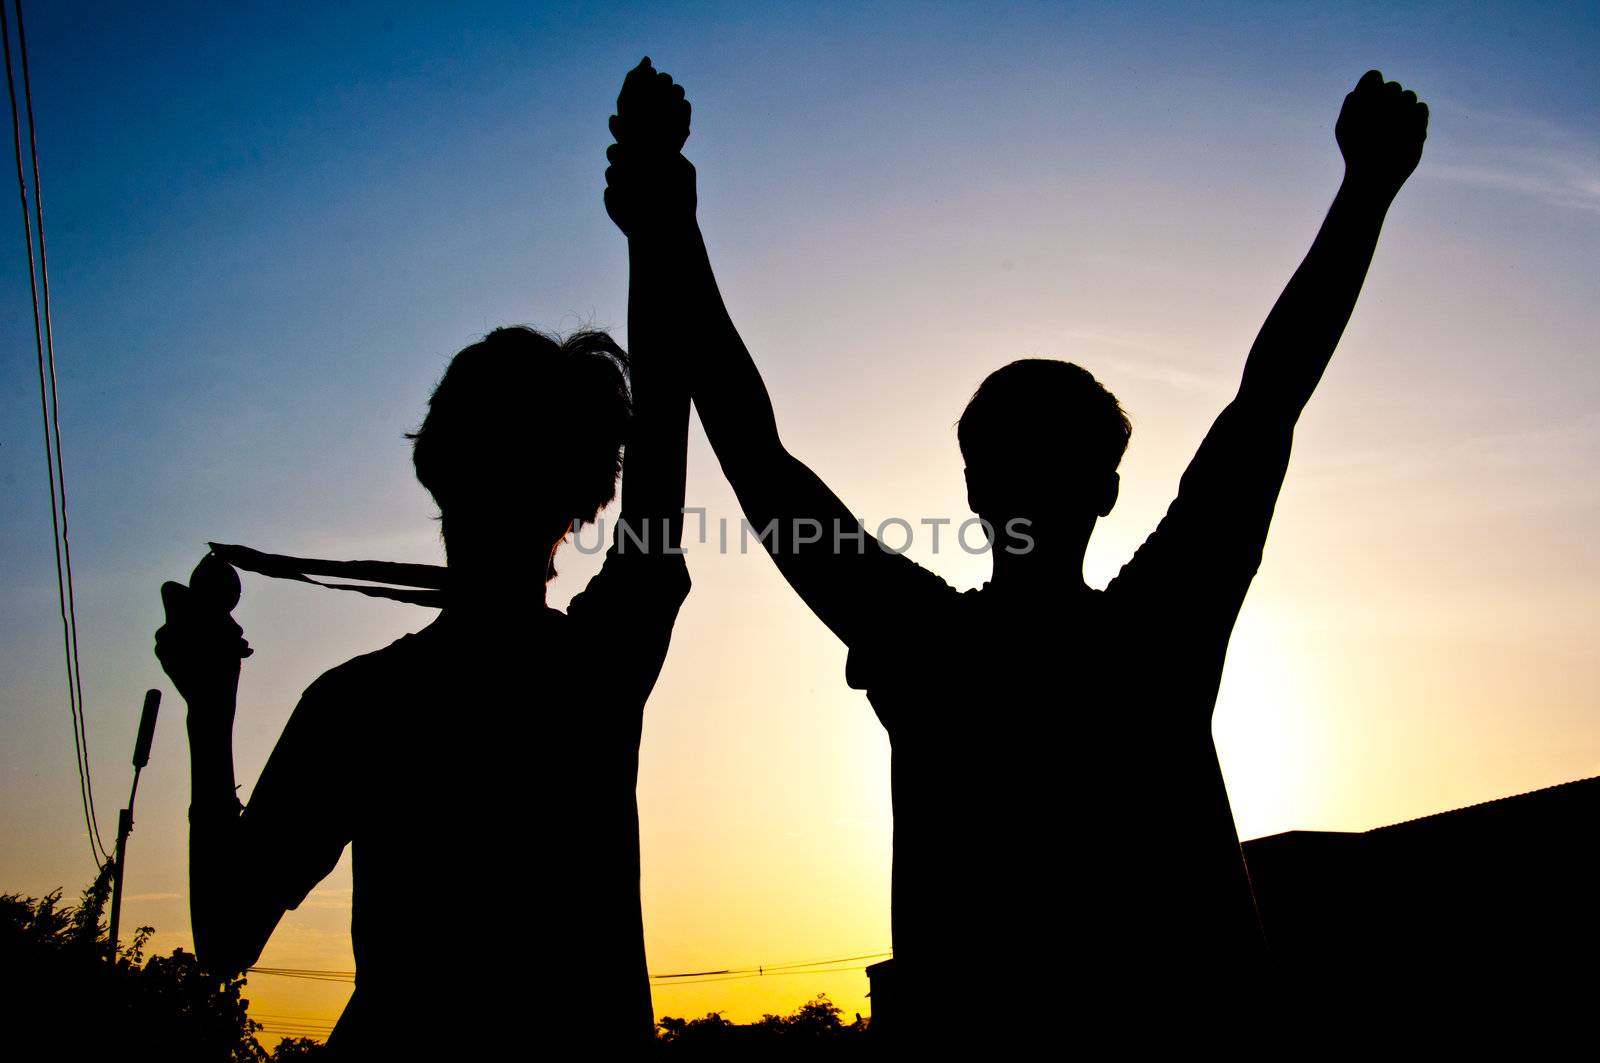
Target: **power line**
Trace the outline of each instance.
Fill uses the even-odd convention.
[[[250,1018],[259,1022],[264,1028],[276,1030],[296,1030],[326,1034],[330,1033],[338,1021],[332,1018],[312,1017],[250,1012]]]
[[[49,370],[56,481],[59,492],[61,524],[61,545],[64,564],[74,679],[76,684],[78,708],[78,729],[85,767],[85,784],[93,833],[103,855],[107,852],[98,831],[98,816],[95,808],[85,714],[80,650],[75,605],[75,592],[60,423],[60,407],[53,339],[53,318],[42,202],[42,191],[35,115],[31,91],[31,76],[21,0],[14,0],[32,166],[35,216],[39,251],[39,274],[42,290],[44,334]]]
[[[803,970],[781,970],[767,969],[763,971],[659,983],[653,984],[652,989],[666,988],[713,982],[721,982],[751,979],[765,977],[780,977],[802,975],[815,975],[864,970],[870,965],[860,964],[855,966],[822,968]]]
[[[328,1017],[300,1016],[251,1011],[250,1017],[264,1021],[289,1022],[322,1025],[333,1025],[337,1019]]]
[[[260,1032],[283,1037],[310,1037],[325,1040],[330,1036],[334,1028],[332,1024],[325,1024],[308,1025],[273,1021],[260,1023]]]
[[[768,976],[818,974],[865,969],[868,964],[858,962],[881,959],[893,955],[888,951],[876,953],[778,964],[649,976],[656,985],[683,985],[706,981],[736,980]],[[353,983],[357,974],[352,971],[255,966],[248,969],[248,973],[307,980]],[[839,968],[838,964],[858,964]]]
[[[864,970],[869,964],[857,962],[891,956],[891,951],[828,959],[699,972],[650,976],[655,988],[744,980],[755,978],[844,973]],[[251,1012],[251,1018],[259,1021],[264,1032],[290,1036],[328,1036],[332,1031],[338,1019]],[[247,973],[316,981],[354,983],[355,972],[317,969],[266,967],[250,967]],[[853,964],[841,968],[838,964]]]
[[[76,765],[80,784],[80,794],[93,860],[101,866],[109,859],[97,827],[86,728],[84,724],[81,675],[59,414],[59,398],[54,351],[36,131],[21,0],[14,0],[34,182],[34,212],[30,218],[8,19],[0,0],[0,35],[4,45],[18,186],[23,216],[33,310],[53,535],[58,587],[58,606],[61,616]],[[36,262],[33,245],[34,221],[38,222],[39,256]],[[43,285],[43,316],[41,321],[40,281]]]
[[[355,979],[355,972],[259,967],[250,967],[248,973],[261,974],[270,976],[312,980],[353,983]]]
[[[768,966],[755,969],[759,972],[763,970],[767,972],[780,971],[795,968],[812,967],[827,964],[832,964],[866,960],[875,960],[893,956],[890,950],[877,953],[860,955],[828,960],[824,960]]]
[[[771,965],[758,965],[731,969],[709,970],[676,974],[651,975],[652,980],[670,980],[711,976],[769,972],[864,960],[874,960],[888,957],[893,954],[889,950],[878,953]]]

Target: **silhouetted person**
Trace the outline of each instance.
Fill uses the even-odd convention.
[[[1094,524],[1114,507],[1130,424],[1115,398],[1080,366],[1034,358],[1006,365],[981,382],[958,428],[970,508],[996,531],[991,581],[965,593],[859,532],[857,517],[782,444],[763,382],[723,305],[696,221],[694,168],[678,154],[644,150],[626,139],[610,149],[608,203],[633,217],[634,284],[651,286],[670,315],[701,421],[745,513],[791,586],[849,648],[847,683],[864,690],[891,739],[894,814],[893,933],[901,1028],[947,1044],[951,1037],[1119,1029],[1127,1040],[1226,1029],[1251,1004],[1265,950],[1211,733],[1211,718],[1229,635],[1259,561],[1299,416],[1327,365],[1358,297],[1388,206],[1419,160],[1428,114],[1413,94],[1369,71],[1346,99],[1335,130],[1346,164],[1345,179],[1310,251],[1273,309],[1251,350],[1238,393],[1208,432],[1160,526],[1103,592],[1084,585],[1081,562]],[[665,108],[683,92],[660,74],[652,83]]]
[[[671,627],[690,584],[677,544],[681,535],[688,398],[658,355],[658,327],[646,318],[633,325],[630,415],[629,358],[604,332],[581,332],[560,343],[526,328],[501,328],[455,356],[432,397],[413,450],[416,473],[439,505],[448,560],[445,608],[428,628],[324,673],[304,694],[243,810],[236,799],[231,736],[242,643],[238,626],[179,584],[164,586],[169,621],[157,634],[157,654],[187,703],[192,756],[191,855],[192,924],[199,958],[218,975],[251,966],[286,909],[295,908],[353,844],[353,932],[357,988],[329,1044],[356,1058],[428,1058],[448,1044],[453,1058],[509,1058],[527,1050],[528,1009],[570,1009],[584,1051],[648,1042],[655,1032],[641,924],[636,776],[643,707],[667,652]],[[555,553],[575,522],[591,520],[614,495],[625,440],[627,471],[620,525],[603,568],[562,614],[543,601]]]

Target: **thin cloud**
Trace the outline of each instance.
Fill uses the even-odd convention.
[[[1589,505],[1594,496],[1590,478],[1573,473],[1591,466],[1590,456],[1600,452],[1600,414],[1586,414],[1556,422],[1458,437],[1426,451],[1399,458],[1388,448],[1355,449],[1307,456],[1298,467],[1296,478],[1305,481],[1306,489],[1327,492],[1369,492],[1380,486],[1408,486],[1414,490],[1470,476],[1497,475],[1497,482],[1520,482],[1519,490],[1529,493],[1519,500],[1527,504],[1529,496],[1542,493],[1561,505]]]
[[[1060,333],[1065,348],[1070,349],[1080,344],[1101,350],[1095,351],[1091,370],[1098,373],[1103,369],[1110,375],[1144,380],[1185,392],[1212,393],[1226,390],[1233,383],[1222,376],[1197,372],[1169,360],[1166,353],[1174,344],[1163,345],[1159,338],[1112,330],[1090,330],[1074,329]],[[1136,354],[1136,357],[1104,351],[1108,347]],[[1071,354],[1058,356],[1071,358]]]
[[[1444,120],[1433,139],[1434,162],[1425,161],[1421,173],[1440,180],[1516,193],[1535,198],[1558,208],[1600,212],[1600,147],[1589,133],[1576,132],[1544,117],[1511,112],[1442,106],[1435,108],[1435,115]]]
[[[348,888],[319,887],[311,891],[299,907],[311,909],[325,909],[340,910],[352,908],[353,889]]]
[[[1447,181],[1514,192],[1537,198],[1555,207],[1600,212],[1600,177],[1569,160],[1523,156],[1502,165],[1468,165],[1446,164],[1432,168],[1431,176]]]

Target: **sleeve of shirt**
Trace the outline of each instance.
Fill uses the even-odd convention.
[[[664,662],[676,617],[692,586],[684,555],[611,546],[601,570],[569,604],[566,615],[580,627],[581,637],[606,641],[605,658],[618,666],[611,679],[629,687],[640,705],[649,696]]]
[[[321,677],[306,690],[268,760],[242,814],[241,842],[258,897],[265,903],[292,911],[333,868],[353,835],[352,793],[356,751],[351,748],[348,705],[337,670]]]
[[[1260,421],[1241,408],[1230,406],[1213,425],[1180,482],[1179,492],[1160,524],[1106,590],[1112,597],[1139,600],[1142,615],[1154,625],[1190,627],[1189,645],[1209,646],[1219,638],[1223,647],[1262,558],[1263,548],[1287,466],[1293,434],[1292,424]]]
[[[938,639],[930,638],[950,604],[961,595],[942,578],[903,555],[890,554],[890,562],[879,570],[883,576],[882,597],[865,605],[870,614],[855,626],[859,633],[850,644],[846,665],[846,682],[852,689],[871,690],[886,679],[910,670],[925,669],[930,646],[937,644]]]

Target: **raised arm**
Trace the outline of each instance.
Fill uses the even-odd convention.
[[[252,890],[257,878],[241,863],[247,847],[234,773],[232,738],[241,660],[251,652],[238,626],[228,614],[231,603],[205,591],[232,580],[232,600],[237,601],[237,578],[222,561],[209,557],[197,568],[189,586],[170,582],[161,587],[167,621],[156,634],[156,655],[186,703],[191,763],[190,852],[191,923],[197,957],[220,977],[234,974],[252,964],[284,912]]]
[[[1415,95],[1373,70],[1364,75],[1345,101],[1334,131],[1346,163],[1345,177],[1312,247],[1276,303],[1253,344],[1235,404],[1246,408],[1251,417],[1292,425],[1310,399],[1342,335],[1362,287],[1388,207],[1419,162],[1426,133],[1428,110]]]
[[[237,797],[232,750],[233,726],[241,661],[252,653],[229,612],[238,599],[239,585],[233,569],[213,554],[199,565],[187,586],[170,582],[161,587],[167,621],[156,634],[156,655],[186,703],[191,758],[190,859],[191,924],[197,957],[219,978],[253,966],[280,919],[332,870],[351,838],[350,770],[355,759],[343,712],[352,699],[338,696],[337,668],[309,687],[286,725],[244,808]]]
[[[823,621],[846,642],[854,642],[866,611],[862,604],[894,596],[899,588],[933,578],[904,557],[887,552],[861,531],[856,517],[810,469],[790,454],[781,441],[768,391],[724,304],[696,218],[695,168],[679,153],[688,131],[689,105],[670,77],[653,69],[647,59],[628,75],[611,128],[618,142],[610,149],[606,203],[612,217],[629,238],[631,271],[630,328],[670,346],[681,360],[702,425],[751,525],[792,586]]]
[[[1216,421],[1183,476],[1178,495],[1160,526],[1116,580],[1124,589],[1164,587],[1196,608],[1226,612],[1237,608],[1256,569],[1286,468],[1296,423],[1326,369],[1360,293],[1388,207],[1421,158],[1428,110],[1410,91],[1370,70],[1347,96],[1334,130],[1346,164],[1344,179],[1309,252],[1278,299],[1251,348],[1238,393]]]
[[[628,316],[633,419],[626,451],[621,519],[637,538],[641,533],[649,551],[679,549],[683,531],[689,395],[680,364],[673,362],[674,349],[683,342],[671,329],[671,307],[662,302],[672,294],[654,283],[630,233],[630,276]],[[615,131],[631,120],[636,132],[629,142],[676,154],[688,135],[689,106],[681,91],[664,96],[644,89],[645,66],[630,74],[618,102],[621,118],[612,120]]]

